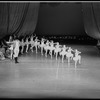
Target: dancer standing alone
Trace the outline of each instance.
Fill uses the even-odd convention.
[[[15,36],[14,43],[14,55],[15,63],[19,63],[18,60],[19,50],[20,42],[18,38],[16,37]]]

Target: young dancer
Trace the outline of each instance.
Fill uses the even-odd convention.
[[[36,37],[35,40],[34,46],[35,45],[36,52],[37,54],[37,49],[39,45],[39,41],[41,41],[37,38],[39,37]]]
[[[45,53],[45,57],[47,57],[47,54],[50,47],[49,44],[50,44],[49,40],[47,40],[45,46],[44,47]]]
[[[68,59],[68,63],[70,63],[70,59],[71,61],[73,57],[72,50],[74,53],[74,50],[70,47],[69,47],[66,53],[66,58]]]
[[[67,47],[64,45],[63,45],[62,49],[60,53],[60,54],[62,57],[62,63],[63,63],[65,55],[66,55],[66,50],[69,48]]]
[[[28,53],[29,45],[29,37],[27,37],[25,42],[26,48],[26,53]]]
[[[21,54],[23,54],[25,43],[23,38],[21,41],[21,46],[20,44],[21,48]]]
[[[75,63],[75,69],[77,66],[78,61],[80,65],[81,63],[81,56],[78,54],[82,53],[76,49],[75,50],[75,57],[74,55],[73,59]]]
[[[6,42],[10,47],[8,48],[10,51],[10,59],[13,59],[13,52],[14,54],[13,45],[13,37],[11,36],[10,35],[9,40],[10,41]]]
[[[58,41],[55,47],[54,53],[56,56],[56,61],[57,59],[58,55],[61,50],[62,45],[61,44],[60,46]]]
[[[51,40],[49,50],[50,50],[49,53],[51,56],[51,60],[52,58],[53,52],[55,48],[54,46],[55,42],[54,44],[53,40]]]
[[[16,36],[13,43],[14,43],[14,53],[15,63],[19,63],[18,60],[19,52],[20,42],[18,38]]]
[[[43,55],[43,50],[45,46],[44,42],[47,40],[43,38],[42,37],[40,46],[41,48],[41,55]]]
[[[31,48],[30,46],[30,48],[33,53],[33,48],[35,45],[35,43],[33,39],[35,39],[33,38],[37,36],[35,34],[34,36],[32,35],[30,39]]]

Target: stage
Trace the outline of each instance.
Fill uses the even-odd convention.
[[[74,66],[74,61],[71,61],[70,65],[68,65],[67,60],[68,59],[64,59],[64,63],[61,62],[61,57],[58,57],[58,59],[56,62],[56,58],[54,55],[52,59],[51,59],[49,55],[48,56],[47,58],[43,55],[40,54],[40,50],[36,55],[35,51],[33,52],[25,53],[22,55],[20,55],[18,59],[20,63],[16,64],[15,65],[14,60],[6,59],[2,61],[0,61],[0,98],[46,98],[100,98],[100,53],[96,46],[86,45],[67,45],[70,46],[74,49],[78,48],[77,49],[83,53],[81,53],[82,59],[82,63],[77,65],[77,66],[76,70]]]

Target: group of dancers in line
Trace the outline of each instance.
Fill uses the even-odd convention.
[[[82,53],[76,49],[74,50],[70,47],[66,47],[66,45],[60,45],[60,43],[58,42],[54,42],[53,40],[49,40],[43,37],[40,40],[35,34],[33,35],[32,33],[32,35],[25,38],[26,39],[22,38],[20,41],[18,38],[14,39],[13,38],[12,36],[9,37],[9,41],[6,41],[6,42],[9,46],[8,50],[10,51],[10,57],[11,59],[15,59],[15,63],[18,63],[18,59],[17,61],[19,53],[23,54],[24,52],[28,53],[29,51],[34,52],[34,48],[35,50],[35,52],[38,53],[38,49],[40,49],[41,53],[42,56],[45,52],[45,56],[46,58],[49,54],[50,55],[52,60],[53,54],[56,58],[57,61],[59,55],[60,56],[62,57],[62,63],[64,62],[64,58],[66,58],[66,60],[67,58],[69,65],[71,60],[73,60],[75,63],[75,68],[77,65],[77,63],[81,64],[81,57],[80,53]]]

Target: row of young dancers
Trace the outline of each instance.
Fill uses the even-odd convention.
[[[45,57],[49,56],[48,55],[48,53],[51,57],[51,60],[53,55],[57,56],[56,57],[56,61],[57,60],[59,55],[60,56],[62,57],[62,64],[64,61],[65,56],[68,61],[69,64],[72,59],[75,63],[75,66],[76,68],[78,61],[80,65],[81,63],[81,57],[80,53],[82,53],[76,49],[74,50],[70,47],[66,47],[66,45],[60,45],[59,42],[54,42],[52,39],[51,41],[47,39],[43,38],[39,39],[38,38],[36,35],[32,35],[32,36],[25,38],[27,39],[22,38],[19,45],[18,44],[17,49],[20,48],[21,48],[19,52],[22,54],[24,53],[24,50],[27,54],[30,49],[32,53],[34,51],[34,47],[37,54],[38,53],[38,49],[42,50],[41,51],[41,55],[43,55],[43,53],[45,53]],[[14,44],[11,44],[9,49],[10,51],[10,58],[13,59],[14,51]],[[11,43],[13,40],[12,36],[10,36],[9,41],[6,43]],[[19,56],[19,53],[18,54]]]

